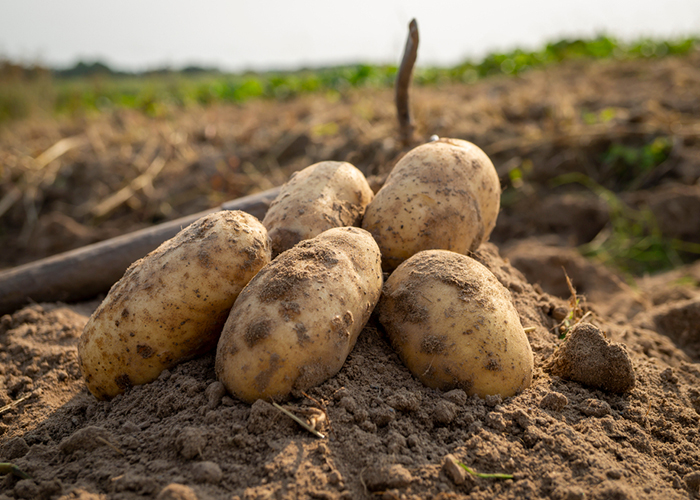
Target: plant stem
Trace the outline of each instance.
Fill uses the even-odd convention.
[[[417,51],[419,39],[417,22],[413,18],[409,24],[409,32],[402,60],[399,69],[396,81],[395,94],[395,99],[399,124],[399,130],[401,137],[402,143],[406,146],[410,145],[413,136],[414,124],[410,111],[409,96],[409,89],[412,77],[414,65],[417,57]]]
[[[457,464],[465,470],[470,474],[477,477],[491,479],[513,479],[513,475],[509,474],[499,473],[490,474],[486,473],[479,473],[470,468],[463,463],[458,461]]]

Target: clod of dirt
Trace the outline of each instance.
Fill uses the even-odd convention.
[[[178,448],[181,455],[188,460],[199,456],[206,447],[207,443],[207,438],[199,428],[191,427],[185,427],[179,434],[176,440],[176,445]]]
[[[540,402],[540,408],[547,409],[558,412],[562,411],[568,403],[568,398],[564,395],[560,393],[556,392],[550,392],[544,396]]]
[[[700,471],[694,471],[683,476],[683,479],[689,489],[696,492],[700,492]]]
[[[433,420],[436,424],[441,425],[448,425],[453,422],[457,414],[458,409],[456,405],[449,401],[443,400],[437,402],[435,408],[433,415]]]
[[[401,465],[396,464],[394,465],[367,469],[364,475],[364,481],[367,488],[370,492],[384,491],[388,489],[401,488],[408,486],[413,481],[413,477],[409,471]]]
[[[192,470],[194,480],[199,483],[210,483],[215,484],[220,482],[223,476],[222,471],[218,464],[210,461],[202,461],[193,465]]]
[[[612,410],[610,406],[607,402],[598,399],[592,398],[587,399],[578,406],[578,409],[584,414],[588,416],[592,416],[597,418],[601,418],[605,416],[610,414]]]
[[[104,427],[88,426],[77,431],[60,442],[59,449],[67,455],[79,450],[90,451],[109,444],[111,435]]]
[[[0,447],[0,457],[6,461],[10,461],[25,456],[29,450],[29,447],[25,440],[21,437],[15,437],[4,443],[2,447]]]
[[[181,484],[173,483],[162,489],[156,498],[156,500],[198,500],[198,498],[194,491],[189,487]]]
[[[590,323],[580,323],[573,328],[566,340],[552,356],[545,368],[549,373],[593,387],[616,393],[621,393],[631,390],[635,383],[635,375],[631,360],[624,345],[607,340],[600,330]]]
[[[658,331],[666,335],[678,346],[682,349],[695,361],[700,360],[700,297],[688,300],[669,304],[662,306],[657,310],[652,313],[652,320]]]

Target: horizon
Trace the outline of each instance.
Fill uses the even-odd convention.
[[[0,57],[25,64],[36,64],[53,68],[69,68],[80,62],[100,61],[116,71],[141,72],[164,68],[215,67],[226,73],[284,71],[363,64],[397,65],[403,51],[409,19],[416,18],[421,32],[417,67],[447,67],[484,58],[488,53],[510,52],[517,48],[530,51],[556,40],[576,38],[589,39],[602,34],[627,42],[647,38],[658,40],[697,36],[700,32],[700,2],[693,0],[669,0],[663,4],[650,0],[588,0],[585,5],[558,2],[554,0],[533,0],[526,5],[514,0],[502,0],[488,5],[446,1],[427,6],[417,0],[374,3],[369,0],[360,0],[351,6],[306,0],[291,5],[280,0],[271,0],[264,5],[219,0],[204,0],[195,9],[189,2],[157,0],[148,1],[125,0],[118,5],[95,3],[85,0],[67,0],[58,4],[47,4],[39,0],[26,0],[20,3],[0,2]]]

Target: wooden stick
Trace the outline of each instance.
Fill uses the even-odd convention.
[[[396,80],[395,93],[395,99],[399,124],[399,130],[402,142],[404,146],[409,146],[413,140],[414,124],[410,111],[409,96],[409,89],[412,78],[413,69],[417,56],[417,51],[419,39],[417,22],[414,18],[409,24],[409,33]]]
[[[180,230],[201,217],[217,210],[242,210],[262,220],[270,204],[278,194],[279,187],[227,202],[219,207],[80,248],[0,272],[0,315],[10,313],[31,302],[79,301],[91,298],[106,291],[121,278],[128,266],[159,246],[163,242],[175,236]]]

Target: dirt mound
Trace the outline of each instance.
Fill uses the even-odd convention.
[[[547,374],[542,368],[561,341],[551,330],[559,322],[553,315],[565,301],[538,291],[488,243],[474,255],[510,290],[524,325],[536,328],[529,334],[537,364],[532,388],[509,399],[468,397],[461,389],[444,393],[421,385],[401,363],[374,319],[365,329],[340,373],[293,403],[292,410],[301,415],[318,407],[328,414],[327,439],[316,438],[264,400],[250,406],[225,395],[215,378],[213,353],[164,372],[156,382],[134,388],[108,402],[99,402],[86,391],[75,360],[76,339],[94,303],[80,309],[58,305],[33,306],[3,317],[0,350],[3,365],[2,390],[7,402],[31,396],[3,413],[1,454],[32,478],[4,477],[0,498],[136,498],[175,495],[180,483],[198,498],[370,498],[380,493],[384,498],[455,498],[469,494],[476,498],[659,498],[686,498],[697,493],[700,455],[697,427],[700,422],[700,370],[660,333],[618,325],[595,315],[591,320],[612,340],[627,343],[637,383],[631,391],[617,394]],[[448,453],[480,473],[512,473],[513,479],[464,478],[460,483],[443,463]],[[658,357],[653,346],[664,346],[678,362],[671,366]]]

